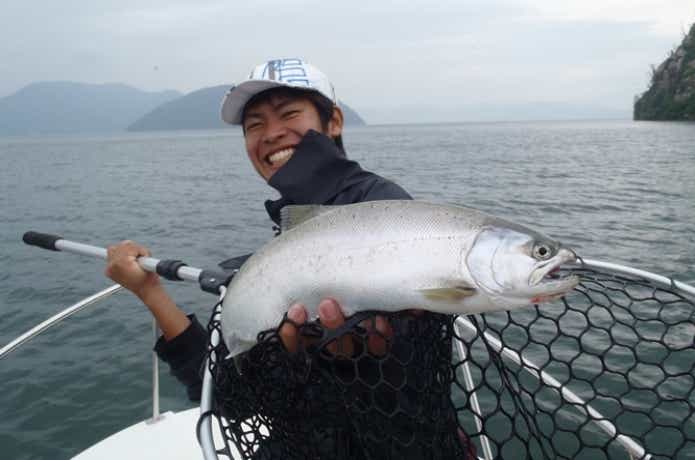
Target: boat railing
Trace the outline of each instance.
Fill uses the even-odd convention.
[[[0,349],[0,359],[41,333],[71,316],[94,304],[107,298],[123,289],[122,286],[116,284],[94,294],[89,296],[70,306],[30,329]]]
[[[1,348],[0,349],[0,360],[41,333],[85,309],[102,301],[123,290],[122,286],[115,284],[83,299],[72,305],[62,310],[56,314],[30,329]],[[147,420],[148,423],[154,423],[160,419],[159,382],[159,376],[158,359],[156,354],[153,350],[152,355],[152,418]],[[154,340],[156,341],[159,335],[159,329],[155,320],[153,319],[152,324]]]
[[[615,437],[618,442],[624,447],[631,457],[648,460],[652,457],[647,454],[642,446],[630,437],[619,433],[614,424],[608,421],[606,417],[548,373],[542,370],[538,365],[511,349],[503,345],[501,341],[486,331],[481,331],[487,343],[491,345],[497,353],[515,363],[545,385],[558,390],[565,401],[571,404],[584,406],[601,429],[611,437]],[[482,414],[475,394],[472,379],[465,379],[467,389],[471,395],[471,404],[473,408],[478,429],[482,431]],[[464,327],[474,333],[480,333],[475,325],[465,318],[460,317],[454,322],[459,334]],[[485,460],[490,460],[494,458],[488,439],[483,436],[482,443]],[[465,352],[462,345],[457,341],[461,360],[465,360]],[[470,373],[468,363],[464,363],[465,372]]]

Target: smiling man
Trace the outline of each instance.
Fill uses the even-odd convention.
[[[363,170],[357,163],[346,158],[342,138],[344,119],[332,85],[320,70],[300,59],[291,58],[268,61],[255,67],[247,80],[232,88],[225,96],[222,107],[222,118],[226,123],[242,125],[248,157],[259,175],[281,194],[281,200],[265,202],[266,208],[272,220],[279,224],[281,207],[292,204],[311,204],[334,205],[386,199],[411,199],[410,195],[397,185],[375,174]],[[322,324],[332,328],[340,326],[344,321],[339,305],[331,299],[326,299],[318,306]],[[289,324],[284,324],[280,334],[288,349],[294,349],[295,329]],[[289,307],[288,317],[299,324],[308,319],[302,304]]]
[[[282,195],[279,200],[266,200],[265,206],[271,219],[279,225],[281,208],[294,204],[338,205],[385,199],[411,199],[410,195],[397,185],[377,175],[362,169],[359,164],[347,158],[343,146],[342,135],[344,119],[331,84],[322,72],[300,59],[291,58],[268,61],[254,68],[248,79],[230,90],[223,100],[222,117],[225,122],[242,126],[248,156],[258,174]],[[190,398],[196,400],[200,399],[202,366],[207,350],[207,331],[193,315],[187,316],[165,292],[156,275],[144,272],[135,261],[138,256],[150,255],[147,249],[132,242],[123,242],[108,249],[107,275],[137,295],[155,316],[163,333],[155,348],[160,358],[169,364],[172,372],[186,387]],[[278,332],[284,348],[291,353],[297,350],[299,337],[297,326],[309,320],[303,304],[288,306],[287,319]],[[335,300],[326,297],[318,306],[319,318],[323,327],[334,329],[346,323],[341,309]],[[334,427],[324,427],[329,437],[344,436],[342,440],[328,446],[329,451],[347,442],[354,444],[353,433],[345,431],[341,422]],[[390,323],[377,316],[373,324],[383,338],[393,335]],[[384,338],[367,343],[370,354],[385,354]],[[271,458],[287,458],[279,453],[288,446],[271,444],[265,447]],[[342,337],[341,341],[349,350],[352,344],[350,337]],[[328,345],[329,352],[336,353],[337,342]],[[415,453],[413,458],[421,458],[421,454]],[[322,392],[318,388],[306,391]],[[306,385],[321,386],[320,382]]]
[[[313,204],[336,205],[383,199],[412,199],[401,187],[375,174],[363,170],[357,163],[346,158],[342,143],[343,115],[337,103],[332,85],[320,70],[300,59],[290,58],[269,61],[254,67],[247,80],[232,88],[224,97],[221,114],[225,123],[242,125],[248,157],[259,175],[281,194],[280,200],[264,202],[268,213],[275,223],[280,224],[280,209],[289,204]],[[196,330],[202,334],[204,329],[185,314],[165,292],[156,274],[144,272],[134,260],[139,256],[149,255],[148,249],[129,240],[109,247],[106,275],[136,294],[150,310],[157,320],[162,331],[164,340],[159,343],[160,356],[166,361],[169,342],[176,338],[187,337]],[[337,327],[344,322],[339,306],[331,299],[325,299],[318,308],[324,326]],[[298,323],[307,321],[306,313],[301,305],[293,305],[288,312],[288,317]],[[294,349],[295,330],[288,324],[282,328],[282,337],[288,349]],[[191,397],[199,397],[199,379],[188,375],[185,379]],[[188,369],[174,369],[174,374],[187,373]]]
[[[254,97],[248,102],[242,116],[246,147],[249,158],[257,171],[264,179],[269,180],[273,174],[288,162],[302,138],[310,130],[319,131],[334,139],[339,138],[343,124],[343,116],[339,107],[325,106],[328,100],[322,101],[318,95],[310,94],[305,91],[293,89],[276,89],[265,91]]]
[[[288,204],[345,204],[382,199],[411,199],[401,187],[375,174],[363,170],[357,163],[346,158],[342,138],[344,120],[332,85],[321,71],[300,59],[290,58],[269,61],[255,67],[247,80],[230,90],[223,101],[222,118],[226,123],[242,125],[247,153],[257,172],[274,188],[280,192],[282,199],[277,202],[265,202],[271,218],[278,223],[280,208]]]

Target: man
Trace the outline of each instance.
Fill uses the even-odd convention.
[[[278,201],[266,201],[266,208],[272,220],[279,224],[280,209],[289,204],[343,204],[382,199],[412,199],[402,188],[374,174],[362,170],[357,163],[346,159],[342,143],[343,115],[337,103],[332,85],[321,71],[299,59],[272,60],[256,67],[246,81],[230,90],[223,101],[222,118],[226,123],[242,125],[248,157],[259,175],[282,194]],[[167,342],[179,336],[191,326],[191,321],[166,293],[156,274],[144,272],[135,261],[137,257],[151,255],[147,249],[130,241],[109,247],[106,275],[138,296],[154,315]],[[320,317],[325,327],[334,328],[345,322],[339,307],[333,299],[325,299],[319,306]],[[308,319],[302,305],[292,305],[288,311],[288,317],[296,323],[302,323]],[[281,335],[289,349],[294,349],[295,328],[286,324]],[[166,350],[166,343],[161,342],[160,350]]]
[[[282,59],[269,61],[256,67],[245,82],[231,89],[225,97],[222,106],[222,118],[226,123],[242,125],[248,158],[260,176],[282,196],[279,200],[265,202],[270,218],[278,224],[281,207],[294,204],[313,204],[336,205],[383,199],[411,199],[410,195],[397,185],[375,174],[363,170],[357,163],[346,158],[342,142],[343,114],[337,103],[332,85],[321,71],[299,59]],[[165,292],[157,275],[143,271],[136,262],[137,257],[150,255],[147,249],[133,242],[127,241],[108,248],[106,275],[130,290],[141,299],[155,317],[163,333],[155,348],[161,358],[169,364],[173,373],[187,388],[189,397],[194,400],[199,399],[201,386],[200,369],[206,353],[207,332],[194,316],[188,317]],[[303,343],[297,327],[310,320],[302,304],[288,305],[287,319],[277,332],[285,350],[293,354]],[[325,298],[318,306],[320,324],[326,329],[337,329],[346,321],[336,300]],[[393,335],[390,323],[378,316],[372,323],[382,340],[369,340],[369,352],[385,353],[384,339]],[[350,338],[328,345],[329,352],[353,346]],[[279,445],[268,449],[272,457],[286,451],[287,445]],[[331,448],[344,442],[334,440],[327,442]],[[332,438],[336,438],[338,430],[329,429]],[[349,434],[340,439],[353,439]]]

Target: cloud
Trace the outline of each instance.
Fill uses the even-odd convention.
[[[695,18],[692,1],[571,0],[559,3],[551,0],[429,1],[422,0],[329,2],[314,0],[261,0],[253,2],[158,0],[139,2],[133,0],[89,2],[70,0],[58,3],[30,1],[4,6],[0,24],[5,39],[0,44],[0,97],[37,80],[69,80],[91,82],[121,82],[151,90],[171,88],[186,91],[242,79],[255,64],[274,57],[303,56],[324,70],[333,81],[340,97],[357,109],[397,112],[402,105],[441,107],[448,113],[461,104],[520,104],[542,102],[600,105],[607,107],[629,107],[633,95],[645,89],[649,65],[659,63],[680,39],[681,25]]]
[[[565,21],[608,22],[612,23],[627,22],[640,22],[649,24],[648,28],[651,33],[665,36],[671,38],[680,31],[687,31],[689,27],[695,20],[695,3],[689,0],[567,0],[560,2],[549,0],[527,0],[526,4],[535,9],[534,19],[549,22]]]

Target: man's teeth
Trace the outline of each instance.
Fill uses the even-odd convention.
[[[294,148],[288,148],[274,153],[268,157],[268,161],[272,164],[273,164],[280,161],[285,160],[290,157],[293,153],[294,152]]]

